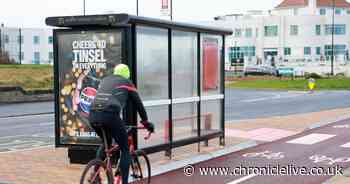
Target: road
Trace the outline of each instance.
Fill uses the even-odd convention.
[[[225,98],[225,120],[237,120],[261,118],[275,116],[280,116],[303,113],[323,111],[338,108],[343,108],[350,107],[350,91],[317,91],[311,95],[306,92],[296,91],[285,91],[263,90],[230,89],[227,88]]]
[[[226,121],[231,120],[239,120],[263,117],[278,116],[319,111],[324,110],[338,108],[350,107],[350,91],[319,91],[313,94],[308,94],[304,92],[273,91],[269,90],[254,90],[228,89],[226,92],[226,104],[225,115]],[[54,128],[54,106],[53,102],[43,102],[41,103],[11,104],[12,105],[0,105],[0,151],[3,151],[22,148],[17,145],[24,145],[25,148],[33,146],[53,144]],[[34,142],[28,142],[29,139],[39,139],[42,143]]]
[[[40,102],[36,103],[26,103],[10,104],[6,104],[0,105],[0,118],[3,117],[14,116],[33,115],[31,114],[53,113],[54,111],[54,103],[52,102]]]
[[[350,167],[350,139],[349,135],[350,125],[350,118],[322,127],[306,131],[302,133],[273,142],[263,144],[203,162],[193,165],[194,171],[189,166],[186,170],[190,176],[184,175],[184,168],[174,170],[152,178],[152,184],[158,184],[162,183],[173,184],[183,183],[194,184],[209,184],[213,183],[222,184],[277,184],[281,183],[288,184],[302,183],[309,184],[319,184],[325,182],[335,174],[341,174],[345,169]],[[236,167],[241,168],[246,168],[253,167],[257,172],[260,167],[261,174],[266,171],[275,169],[279,167],[280,174],[275,176],[261,175],[256,175],[256,173],[248,173],[241,175],[234,175],[240,172]],[[226,172],[217,172],[217,174],[199,174],[207,168],[222,168],[227,168]],[[324,170],[323,175],[301,175],[300,172],[307,174],[315,174],[317,169],[319,173]],[[290,173],[296,175],[288,175],[288,171]],[[285,176],[279,175],[284,173]],[[242,174],[245,171],[241,170]]]
[[[52,145],[54,142],[54,118],[52,114],[43,115],[25,116],[2,118],[0,118],[0,152],[8,151],[12,151],[22,149],[29,149],[34,147]]]

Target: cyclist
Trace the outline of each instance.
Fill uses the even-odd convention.
[[[90,114],[90,121],[98,136],[103,137],[102,132],[96,125],[100,125],[105,129],[108,145],[112,144],[112,138],[117,142],[121,150],[120,167],[122,175],[122,184],[128,184],[129,168],[131,158],[128,146],[128,137],[125,126],[125,122],[123,122],[120,116],[121,112],[130,99],[136,108],[141,118],[141,123],[151,134],[154,130],[154,125],[148,121],[148,117],[143,104],[138,94],[136,89],[129,78],[130,76],[130,72],[128,66],[124,64],[119,64],[114,67],[113,75],[110,75],[102,79],[98,88],[96,97],[92,105],[92,108]],[[103,146],[100,147],[95,156],[103,160],[104,156],[103,150]]]

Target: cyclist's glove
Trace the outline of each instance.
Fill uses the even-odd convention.
[[[154,133],[154,124],[148,121],[141,121],[141,123],[149,132]]]

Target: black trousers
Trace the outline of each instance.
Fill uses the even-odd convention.
[[[131,160],[128,143],[128,136],[126,130],[125,123],[121,120],[119,112],[114,112],[92,111],[90,115],[90,121],[98,136],[103,138],[102,130],[97,126],[98,124],[102,126],[106,133],[107,142],[110,147],[113,138],[120,148],[121,152],[120,162],[120,166],[122,177],[123,184],[127,184],[128,182],[129,171],[129,167]],[[104,146],[102,145],[97,152],[96,157],[103,160],[105,155],[104,152]]]

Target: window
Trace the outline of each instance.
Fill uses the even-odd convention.
[[[290,35],[298,35],[298,26],[296,25],[291,25],[290,28]]]
[[[348,15],[350,15],[350,9],[348,9],[347,12]]]
[[[48,38],[48,43],[51,44],[53,43],[53,38],[54,37],[50,36]]]
[[[163,81],[168,81],[168,73],[164,72],[168,70],[168,29],[157,28],[142,26],[137,26],[136,28],[137,50],[141,52],[137,52],[137,74],[138,88],[140,91],[140,95],[143,100],[151,100],[168,99],[168,83]],[[156,88],[151,86],[156,86],[158,84]],[[158,44],[154,44],[155,41]],[[155,60],[154,58],[158,58]]]
[[[245,37],[249,38],[252,37],[252,29],[250,28],[246,28],[245,31]]]
[[[260,29],[256,28],[256,37],[260,36],[259,35],[259,30]]]
[[[4,41],[5,43],[9,43],[9,35],[5,35]]]
[[[322,8],[321,10],[320,8],[320,15],[325,15],[326,14],[326,10]]]
[[[53,59],[53,52],[49,52],[49,60],[52,61]]]
[[[38,36],[34,36],[33,39],[34,44],[39,44],[40,42],[40,37]]]
[[[40,52],[34,52],[34,57],[33,64],[39,64],[40,62]]]
[[[278,34],[278,26],[276,25],[272,26],[264,26],[264,35],[267,37],[277,36]]]
[[[304,55],[311,55],[311,48],[309,47],[304,47]]]
[[[316,55],[321,55],[321,47],[316,47]]]
[[[232,64],[233,61],[234,63],[236,59],[243,58],[246,56],[247,57],[251,57],[255,56],[255,47],[253,46],[245,46],[243,47],[230,47],[229,53],[229,57]]]
[[[173,82],[172,84],[173,88],[173,95],[172,93],[173,98],[177,98],[190,97],[197,96],[192,92],[197,90],[196,82],[197,80],[197,50],[198,52],[197,43],[197,37],[195,33],[186,32],[180,31],[172,31],[172,60]]]
[[[21,52],[20,59],[20,60],[24,60],[24,52]]]
[[[298,15],[298,9],[296,8],[293,9],[293,14],[294,16]]]
[[[315,30],[316,28],[316,35],[321,35],[321,25],[316,25]]]
[[[335,13],[336,15],[340,15],[341,13],[341,9],[337,8],[336,10],[335,8]]]
[[[286,48],[288,47],[284,48],[284,54],[285,56],[290,55],[291,55],[291,48]]]
[[[242,30],[240,29],[235,29],[235,33],[234,31],[235,37],[241,37],[242,33]]]
[[[22,36],[17,36],[17,41],[19,44],[23,44],[24,41],[24,37]]]
[[[346,45],[334,45],[334,55],[345,55],[346,53]],[[331,56],[332,54],[332,45],[325,45],[325,55],[327,56]]]
[[[334,35],[345,35],[346,33],[346,25],[344,24],[335,24],[333,30],[334,31]],[[331,24],[327,24],[326,26],[325,24],[325,34],[327,35],[331,35],[332,33],[332,28],[333,26]]]

